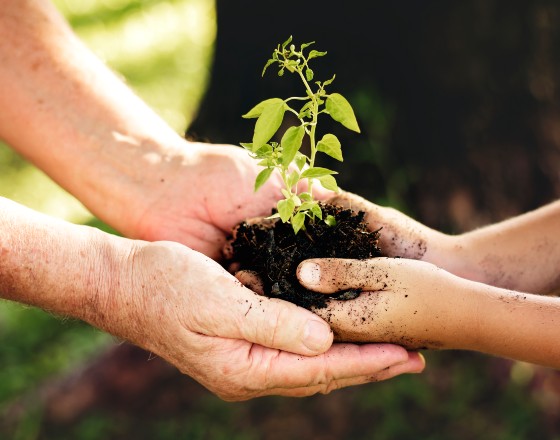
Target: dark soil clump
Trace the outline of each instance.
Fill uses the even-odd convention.
[[[262,279],[265,296],[281,298],[308,309],[325,307],[328,298],[343,299],[353,299],[359,295],[359,291],[348,291],[330,295],[316,293],[302,287],[298,281],[296,271],[300,261],[312,258],[335,258],[366,259],[382,255],[377,244],[380,231],[368,231],[363,212],[357,214],[350,210],[327,204],[322,204],[323,218],[332,214],[336,220],[336,225],[331,227],[322,221],[306,224],[306,228],[295,235],[290,224],[277,220],[251,224],[244,222],[237,226],[234,239],[231,244],[233,255],[232,261],[240,265],[239,270],[248,270],[256,272]]]

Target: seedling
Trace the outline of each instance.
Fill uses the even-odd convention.
[[[327,190],[339,191],[335,176],[337,172],[315,165],[316,155],[320,151],[339,161],[343,160],[340,141],[334,134],[326,133],[318,140],[317,126],[320,114],[326,114],[352,131],[360,132],[353,109],[347,100],[338,93],[327,93],[326,87],[331,85],[335,77],[325,81],[316,81],[312,84],[315,74],[308,64],[312,59],[325,56],[326,52],[312,50],[305,52],[315,42],[303,43],[297,51],[291,37],[277,47],[263,69],[263,76],[270,66],[278,64],[278,76],[283,76],[286,71],[298,75],[301,79],[305,88],[305,96],[284,99],[272,98],[262,101],[245,114],[243,118],[257,118],[255,125],[252,143],[241,143],[243,147],[249,150],[260,166],[266,167],[256,176],[255,192],[269,179],[275,169],[279,171],[284,184],[282,191],[284,198],[277,203],[277,212],[271,218],[280,218],[284,223],[289,222],[296,234],[305,227],[306,217],[311,221],[323,221],[332,226],[337,222],[330,215],[323,219],[323,214],[318,201],[313,198],[313,183],[316,178]],[[280,128],[286,112],[291,112],[296,116],[299,123],[286,129],[279,143],[270,141]],[[300,152],[305,136],[309,138],[310,152],[308,156]],[[307,179],[306,191],[298,193],[299,182]]]

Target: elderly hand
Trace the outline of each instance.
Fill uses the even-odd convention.
[[[282,301],[258,296],[244,287],[212,260],[179,244],[167,242],[137,244],[131,258],[122,297],[117,297],[105,314],[109,322],[100,325],[113,333],[129,339],[161,356],[226,400],[240,400],[271,394],[291,396],[306,396],[320,392],[325,393],[341,387],[386,379],[402,373],[422,371],[424,364],[418,355],[408,353],[400,347],[385,344],[367,345],[337,344],[331,347],[332,334],[327,324],[311,312]]]

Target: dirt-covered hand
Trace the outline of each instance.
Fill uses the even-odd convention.
[[[383,253],[388,256],[418,259],[426,259],[428,251],[432,252],[446,236],[425,226],[393,208],[378,206],[359,196],[348,192],[342,192],[327,202],[357,211],[363,211],[367,214],[365,219],[368,223],[371,230],[381,229],[379,243]]]
[[[105,314],[106,322],[94,323],[116,335],[132,341],[164,358],[226,400],[241,400],[269,394],[304,396],[320,392],[328,392],[336,388],[389,378],[402,373],[420,371],[423,367],[422,359],[408,353],[400,347],[387,345],[361,346],[346,344],[331,346],[332,334],[328,325],[311,312],[282,301],[261,297],[246,288],[216,263],[203,255],[176,243],[158,242],[154,243],[140,243],[130,259],[131,267],[120,290],[128,293],[112,296]]]
[[[469,295],[464,294],[463,284],[467,282],[429,263],[408,259],[377,258],[366,260],[322,259],[306,260],[298,266],[298,276],[301,283],[311,290],[326,294],[348,289],[362,289],[360,296],[352,301],[330,301],[327,308],[315,310],[318,315],[326,319],[335,333],[335,339],[349,341],[374,342],[391,342],[411,349],[426,348],[466,348],[470,346],[467,339],[475,334],[467,331],[477,320],[472,320],[476,306]]]

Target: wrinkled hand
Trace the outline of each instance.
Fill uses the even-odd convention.
[[[146,190],[147,204],[149,208],[142,215],[137,227],[135,236],[149,241],[162,240],[170,240],[182,243],[215,259],[219,259],[226,239],[235,225],[246,218],[270,215],[271,210],[282,197],[281,192],[282,183],[279,175],[275,173],[266,184],[255,193],[253,188],[256,176],[262,170],[244,149],[235,146],[190,143],[185,146],[182,156],[165,163],[160,163],[163,182],[159,182]],[[320,200],[333,194],[317,185],[314,189],[314,193]]]
[[[120,295],[113,295],[106,314],[108,322],[96,324],[118,336],[125,338],[161,356],[226,400],[240,400],[271,394],[294,396],[305,396],[320,392],[325,393],[341,387],[385,379],[407,372],[417,372],[423,369],[423,361],[418,355],[407,353],[403,348],[386,344],[361,346],[348,344],[338,344],[331,347],[332,334],[327,324],[311,312],[282,301],[260,297],[244,287],[214,261],[177,243],[165,242],[150,243],[140,242],[132,254],[130,271],[121,280]]]
[[[325,259],[306,260],[298,266],[298,277],[304,286],[311,290],[326,294],[348,289],[364,289],[359,297],[349,301],[330,300],[327,308],[314,311],[328,321],[335,334],[335,339],[350,341],[395,343],[410,349],[427,348],[466,348],[473,347],[468,337],[474,337],[474,333],[469,331],[476,322],[476,300],[465,292],[466,283],[470,282],[457,277],[429,263],[409,259],[376,258],[367,260]]]

